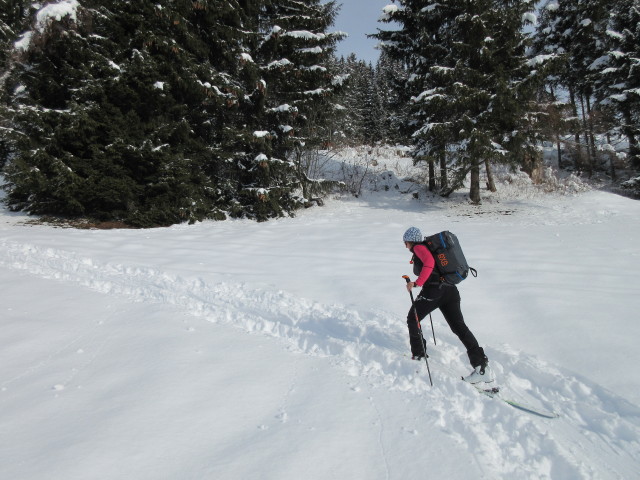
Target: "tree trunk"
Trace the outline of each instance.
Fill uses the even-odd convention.
[[[624,108],[623,111],[624,124],[622,129],[623,133],[627,136],[629,145],[629,159],[631,166],[637,170],[640,170],[640,149],[638,144],[638,140],[635,135],[632,125],[633,125],[633,120],[629,108]]]
[[[303,198],[307,201],[309,198],[309,194],[307,190],[307,184],[304,178],[303,171],[302,160],[303,152],[301,146],[295,146],[295,170],[297,174],[298,179],[301,185]]]
[[[495,193],[497,190],[489,160],[487,158],[485,161],[485,166],[487,178],[487,187],[490,191]]]
[[[472,159],[471,174],[470,195],[470,199],[473,204],[478,205],[481,203],[480,192],[480,167],[479,162],[476,158]]]
[[[444,148],[440,157],[440,191],[445,192],[448,188],[447,170],[446,159],[446,151]]]
[[[435,161],[433,160],[429,160],[428,165],[429,178],[428,183],[429,181],[429,185],[428,187],[429,191],[434,192],[436,189],[435,167]]]
[[[597,151],[596,147],[594,129],[594,125],[591,108],[590,93],[586,97],[587,112],[588,120],[588,127],[589,141],[591,149],[593,155],[592,160],[592,167],[597,167]]]
[[[590,178],[593,174],[593,156],[591,151],[588,133],[587,116],[585,109],[584,95],[580,93],[580,100],[582,116],[582,120],[584,136],[587,155],[587,173]]]
[[[611,178],[614,182],[617,178],[615,166],[615,161],[616,155],[615,151],[609,150],[610,170],[610,171]],[[611,136],[609,132],[607,132],[606,136],[607,140],[607,144],[611,147]]]
[[[560,137],[558,134],[557,139],[557,153],[558,169],[561,169],[562,156],[561,153],[561,146]]]
[[[558,169],[560,170],[562,166],[561,142],[561,136],[560,132],[557,128],[553,133],[556,141],[557,149],[557,155]],[[553,85],[550,85],[550,89],[551,97],[555,103],[556,97]],[[554,120],[554,124],[556,124],[562,120]],[[558,117],[561,117],[561,114],[559,112]]]
[[[576,170],[580,171],[582,168],[582,156],[583,158],[582,147],[580,141],[580,133],[578,130],[574,135],[576,147],[576,155],[574,161],[574,165]],[[572,108],[574,117],[577,118],[578,116],[578,111],[573,87],[569,86],[570,101]]]
[[[542,182],[543,174],[543,160],[541,155],[529,154],[525,154],[522,165],[521,170],[528,174],[534,184],[539,184]]]

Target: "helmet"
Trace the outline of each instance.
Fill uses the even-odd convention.
[[[403,241],[406,242],[419,243],[423,241],[423,237],[421,231],[416,227],[410,227],[410,228],[406,230],[403,236]]]

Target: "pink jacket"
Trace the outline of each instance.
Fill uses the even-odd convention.
[[[422,287],[432,273],[435,266],[435,261],[431,253],[424,244],[416,244],[412,250],[413,254],[417,256],[423,264],[423,267],[415,283],[418,287]]]

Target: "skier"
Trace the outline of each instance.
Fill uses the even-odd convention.
[[[436,268],[434,259],[431,253],[423,243],[423,237],[421,231],[415,227],[411,227],[403,234],[404,246],[413,253],[414,274],[419,277],[413,282],[407,281],[407,289],[410,293],[414,287],[421,287],[421,291],[413,304],[408,314],[407,319],[411,349],[413,358],[418,360],[424,358],[426,351],[426,343],[422,337],[416,319],[416,313],[420,321],[437,308],[441,311],[453,333],[456,334],[465,347],[473,370],[464,380],[470,383],[492,382],[494,378],[483,349],[465,323],[463,317],[460,306],[460,295],[456,286],[442,281]]]

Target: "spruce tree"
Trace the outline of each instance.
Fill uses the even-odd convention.
[[[427,2],[403,0],[397,5],[389,5],[384,8],[380,21],[384,23],[394,23],[396,28],[390,30],[378,29],[377,33],[369,36],[380,40],[380,58],[383,74],[380,78],[386,78],[386,85],[390,85],[393,89],[393,95],[390,102],[397,114],[395,125],[401,138],[411,139],[411,135],[415,130],[415,119],[410,111],[411,98],[420,93],[421,89],[420,81],[414,73],[418,65],[422,60],[421,48],[425,48],[429,38],[421,38],[421,22],[427,21],[425,17],[420,14],[420,9],[425,6]]]
[[[403,88],[407,81],[408,76],[405,67],[401,61],[392,59],[388,53],[383,50],[376,65],[375,76],[375,86],[377,97],[381,112],[380,117],[382,136],[381,140],[386,143],[407,143],[408,139],[404,133],[403,125],[406,125],[406,104],[402,94]]]
[[[367,144],[373,145],[382,141],[383,137],[384,120],[383,107],[381,96],[376,80],[376,72],[371,64],[365,64],[363,92],[362,91],[365,115],[364,118],[364,137]]]
[[[330,182],[319,181],[309,178],[309,163],[314,151],[332,143],[332,136],[336,127],[333,120],[339,108],[334,101],[334,95],[341,86],[341,77],[333,67],[334,46],[344,35],[338,32],[329,32],[338,11],[334,1],[322,4],[319,0],[302,2],[297,0],[266,2],[261,16],[260,29],[262,36],[253,55],[260,68],[265,93],[264,102],[266,114],[264,132],[271,137],[273,151],[260,157],[262,168],[282,171],[276,184],[278,195],[288,194],[291,202],[304,202],[331,186]],[[292,161],[294,176],[282,170]],[[301,190],[302,198],[296,198],[293,194],[296,188]],[[268,190],[267,195],[271,196],[273,192]]]
[[[471,201],[480,202],[479,187],[480,164],[490,160],[522,163],[527,155],[534,155],[537,130],[531,114],[536,77],[526,55],[527,39],[522,32],[523,22],[531,22],[531,4],[525,1],[479,0],[474,1],[452,0],[436,4],[422,0],[400,0],[400,8],[388,10],[388,20],[400,23],[403,28],[396,32],[390,31],[378,33],[384,49],[407,64],[410,75],[406,90],[412,92],[412,107],[409,125],[413,125],[414,153],[415,160],[427,160],[432,165],[436,162],[451,169],[449,182],[441,178],[441,188],[446,195],[461,186],[467,174],[471,173]]]
[[[603,46],[602,56],[591,64],[593,83],[595,94],[602,108],[613,108],[620,122],[621,133],[626,136],[629,146],[629,157],[631,164],[636,170],[640,170],[640,5],[637,0],[622,0],[613,5],[600,41]]]
[[[88,0],[64,3],[68,11],[61,11],[60,4],[36,4],[30,15],[31,26],[17,42],[11,58],[18,58],[2,79],[7,128],[2,130],[3,145],[9,145],[5,173],[10,207],[40,214],[46,213],[121,221],[138,226],[163,225],[206,218],[245,217],[261,220],[293,212],[330,183],[309,179],[302,154],[329,143],[335,126],[337,106],[330,100],[340,86],[340,77],[331,69],[334,47],[343,34],[327,32],[337,11],[334,3],[257,0],[181,0],[154,4],[138,0],[128,2]],[[7,21],[2,17],[2,33],[8,32]]]
[[[371,118],[371,106],[372,74],[365,62],[358,60],[355,54],[352,52],[342,64],[342,71],[348,78],[345,87],[340,96],[340,104],[345,107],[345,113],[343,130],[350,144],[361,144],[369,142],[370,137],[374,133],[366,129],[371,128],[369,116]]]
[[[569,102],[573,110],[573,116],[581,122],[574,122],[575,162],[577,169],[586,169],[589,173],[593,172],[595,156],[595,141],[592,114],[592,103],[594,92],[594,83],[597,66],[605,53],[603,49],[606,45],[605,34],[610,4],[602,0],[565,0],[560,2],[556,0],[549,0],[540,9],[540,21],[536,30],[534,42],[534,49],[537,54],[554,57],[554,72],[547,82],[552,88],[559,84],[569,95]]]
[[[139,226],[165,225],[182,221],[224,217],[225,211],[239,216],[243,206],[236,187],[244,169],[236,158],[248,143],[244,129],[255,103],[251,93],[256,87],[249,68],[242,62],[247,32],[258,22],[238,2],[182,1],[161,5],[139,0],[124,2],[114,1],[87,1],[64,17],[46,16],[48,5],[40,9],[38,18],[45,19],[23,35],[25,48],[18,53],[21,57],[6,81],[6,98],[15,128],[21,135],[13,160],[7,167],[10,207],[35,212],[120,220]]]
[[[24,25],[27,11],[32,2],[25,0],[0,0],[0,76],[7,67],[6,63],[9,57],[10,47],[11,43],[16,40],[19,32],[21,32]]]
[[[351,95],[351,70],[348,64],[348,60],[342,56],[338,59],[336,57],[332,63],[332,67],[341,79],[342,88],[338,91],[334,97],[335,102],[340,113],[340,122],[334,133],[334,142],[341,145],[351,141],[355,127],[353,123],[352,112],[350,107]]]
[[[4,82],[13,63],[13,59],[11,54],[13,42],[17,40],[19,34],[25,25],[28,10],[31,2],[26,0],[0,0],[0,98],[1,93],[4,88]],[[4,166],[11,151],[12,138],[14,133],[9,120],[9,115],[4,105],[0,101],[0,170]]]

